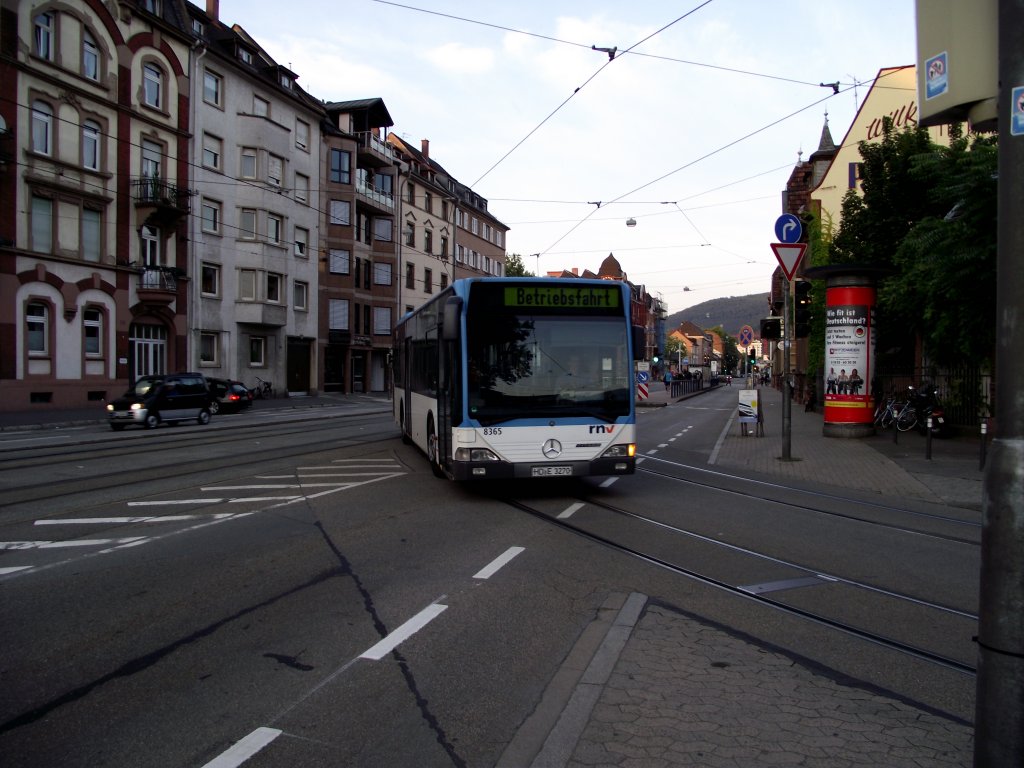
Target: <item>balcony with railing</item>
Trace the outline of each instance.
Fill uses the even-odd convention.
[[[390,166],[396,159],[395,149],[392,145],[373,132],[360,132],[355,134],[359,145],[360,164],[364,164],[364,161],[369,160],[369,164],[377,167]]]
[[[167,306],[177,298],[178,279],[181,274],[181,270],[172,267],[156,266],[142,266],[137,268],[138,274],[138,280],[136,285],[139,301],[150,306]]]
[[[166,226],[189,214],[191,190],[157,177],[136,177],[131,180],[132,196],[135,206],[147,222],[159,226]]]
[[[355,185],[357,196],[357,200],[371,206],[375,211],[383,213],[393,214],[395,210],[395,205],[394,198],[392,194],[378,188],[363,178],[357,177]]]

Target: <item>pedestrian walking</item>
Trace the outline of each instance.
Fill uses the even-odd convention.
[[[671,384],[673,376],[671,370],[666,369],[663,379],[666,391],[669,391]]]

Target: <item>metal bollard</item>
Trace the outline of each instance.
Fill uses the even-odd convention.
[[[932,460],[932,431],[933,417],[929,414],[926,424],[926,460]]]
[[[980,450],[979,470],[983,470],[985,466],[987,447],[987,421],[983,419],[980,426],[981,439]]]

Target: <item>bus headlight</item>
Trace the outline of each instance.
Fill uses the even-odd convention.
[[[470,462],[478,462],[499,461],[498,456],[488,449],[484,448],[457,448],[454,457],[455,461]]]
[[[632,443],[628,444],[618,444],[610,447],[601,455],[606,458],[635,457],[636,445]]]

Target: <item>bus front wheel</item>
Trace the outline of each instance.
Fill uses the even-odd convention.
[[[435,429],[433,415],[428,415],[427,430],[427,444],[428,458],[433,474],[438,477],[445,477],[440,463],[439,446],[438,436]]]

